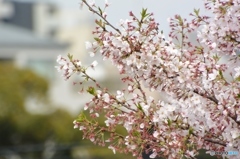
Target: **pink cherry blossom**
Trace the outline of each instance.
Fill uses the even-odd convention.
[[[97,118],[103,114],[105,118],[105,126],[100,125],[96,120],[87,119],[82,114],[74,123],[74,128],[80,129],[83,133],[83,137],[103,147],[107,141],[110,145],[108,149],[112,149],[114,153],[119,152],[130,153],[138,158],[142,158],[142,152],[148,153],[150,158],[162,157],[170,159],[189,158],[194,158],[200,149],[204,149],[210,152],[236,151],[240,152],[240,74],[239,57],[235,48],[239,48],[240,40],[239,18],[240,14],[240,0],[204,0],[205,8],[212,13],[211,17],[204,15],[196,9],[191,13],[192,19],[188,20],[177,15],[168,19],[171,31],[168,36],[164,35],[154,18],[153,14],[143,9],[140,17],[131,11],[127,20],[122,19],[116,27],[108,21],[105,8],[108,7],[108,1],[103,9],[98,8],[93,1],[82,0],[83,4],[100,17],[96,21],[96,27],[93,31],[95,42],[86,42],[86,47],[93,58],[95,54],[101,54],[104,60],[109,60],[118,70],[124,87],[113,93],[101,85],[86,72],[89,67],[84,67],[81,62],[70,55],[66,58],[58,55],[56,68],[66,80],[76,73],[85,78],[84,82],[92,81],[93,85],[82,91],[92,95],[92,99],[84,106],[84,110],[89,111],[92,118]],[[125,129],[128,134],[120,134],[116,132],[118,126]],[[197,39],[195,43],[191,38],[189,33],[197,33]],[[108,139],[103,140],[101,135],[107,132],[111,134]],[[97,61],[90,64],[91,69],[97,66]],[[230,159],[238,158],[235,156],[226,156]],[[148,95],[149,90],[154,96]]]

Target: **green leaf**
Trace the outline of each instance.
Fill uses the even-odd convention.
[[[194,9],[194,13],[198,16],[199,16],[200,9]]]
[[[172,122],[168,117],[167,122],[168,122],[168,126],[171,126]]]
[[[101,27],[103,27],[102,20],[100,19],[101,20],[96,20],[96,24]]]
[[[140,132],[136,131],[133,131],[132,135],[136,137],[139,137],[140,136]]]
[[[239,98],[240,100],[240,94],[237,94],[237,98]]]
[[[147,12],[147,7],[145,10],[143,7],[141,14],[142,17],[145,17]]]
[[[178,22],[179,20],[179,25],[182,26],[183,24],[183,20],[181,16],[179,14],[177,17]]]
[[[136,105],[138,109],[142,111],[143,110],[141,105],[140,104],[139,102],[137,105]]]
[[[219,74],[221,78],[221,79],[225,79],[221,70],[219,70]]]
[[[147,8],[145,9],[143,8],[140,14],[141,14],[141,22],[148,16],[151,14],[147,13]]]
[[[76,121],[78,122],[82,122],[86,120],[86,117],[84,113],[82,112],[81,112]]]
[[[214,55],[213,58],[215,61],[219,61],[220,57],[218,55]]]
[[[101,16],[103,13],[100,7],[98,7],[98,9]]]
[[[74,56],[68,53],[67,57],[68,57],[71,62],[73,58],[73,57]]]
[[[106,27],[106,23],[103,21],[101,20],[103,19],[98,19],[100,20],[96,20],[95,23],[104,30],[106,30],[105,25]]]
[[[88,93],[94,96],[98,95],[97,94],[96,91],[94,87],[89,87],[87,90]]]
[[[193,134],[193,128],[190,127],[189,130],[189,135]]]
[[[236,81],[240,81],[240,77],[239,75],[236,79]]]
[[[97,37],[94,37],[94,39],[99,45],[100,46],[104,45],[103,44],[102,40]]]

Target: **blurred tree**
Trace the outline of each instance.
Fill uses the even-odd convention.
[[[72,122],[77,117],[74,117],[64,110],[57,109],[52,112],[53,108],[47,97],[48,83],[45,79],[37,75],[29,69],[19,69],[10,63],[6,62],[0,62],[0,129],[1,127],[0,136],[0,159],[7,159],[6,153],[18,154],[23,158],[46,158],[46,157],[54,159],[66,158],[91,159],[96,159],[113,158],[119,159],[124,158],[129,159],[134,158],[123,154],[114,155],[112,151],[106,148],[102,148],[94,145],[87,140],[82,140],[82,135],[80,131],[74,130]],[[31,98],[35,98],[49,107],[50,113],[44,114],[32,114],[25,110],[26,101]],[[56,144],[52,144],[53,148],[52,154],[48,153],[49,144],[51,148],[51,141]],[[99,119],[99,123],[105,124],[103,119]],[[86,155],[82,155],[84,151]]]
[[[7,147],[17,148],[15,146],[30,145],[35,145],[39,144],[43,145],[38,149],[44,149],[44,143],[48,140],[53,140],[54,142],[65,143],[72,142],[79,138],[81,138],[77,132],[73,130],[72,122],[74,118],[67,112],[63,110],[57,109],[51,113],[45,114],[32,114],[25,110],[25,106],[27,99],[33,98],[37,99],[45,105],[49,106],[49,110],[53,110],[49,101],[47,97],[48,86],[48,82],[44,78],[40,77],[33,72],[29,69],[19,69],[15,67],[11,63],[7,62],[1,62],[0,65],[0,123],[1,130],[0,133],[0,151]],[[1,153],[0,156],[1,159]]]
[[[39,77],[29,70],[25,70],[17,69],[11,64],[7,62],[5,62],[0,64],[0,75],[1,73],[0,80],[0,109],[1,109],[0,113],[0,117],[4,118],[4,117],[22,113],[24,112],[24,105],[26,97],[31,95],[44,96],[45,96],[48,88],[47,82],[42,78]]]

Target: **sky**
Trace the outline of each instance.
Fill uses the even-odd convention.
[[[114,25],[118,23],[120,19],[128,19],[129,17],[128,15],[130,10],[131,11],[136,15],[140,15],[139,14],[142,8],[148,8],[148,12],[153,12],[155,17],[156,21],[160,23],[160,29],[166,31],[164,30],[169,31],[168,22],[167,23],[167,18],[172,17],[176,14],[180,14],[183,17],[189,17],[189,13],[191,13],[195,7],[197,10],[199,7],[201,12],[206,12],[203,5],[203,0],[108,0],[111,5],[108,9],[107,11],[108,15],[108,20]],[[80,4],[81,0],[51,0],[57,2],[57,4],[63,8],[69,9],[78,10],[81,12],[80,8]],[[105,0],[95,0],[100,6],[104,6],[104,4]]]

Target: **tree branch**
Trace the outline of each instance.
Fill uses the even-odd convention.
[[[203,93],[197,92],[199,91],[195,89],[194,91],[193,89],[193,92],[201,96],[210,100],[216,104],[218,104],[218,101],[215,96],[210,96]]]
[[[92,8],[87,2],[86,0],[82,0],[82,1],[89,9],[89,11],[94,12],[92,13],[96,14],[106,22],[106,25],[110,26],[110,27],[120,34],[121,34],[120,30],[115,27],[104,17],[102,16],[104,15],[102,15],[97,11]]]

